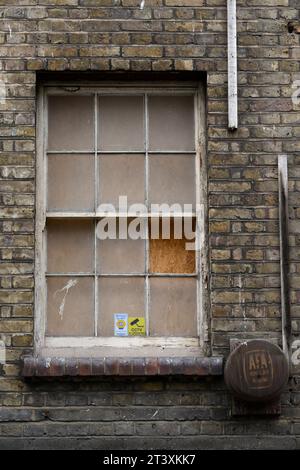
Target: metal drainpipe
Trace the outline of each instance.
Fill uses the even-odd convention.
[[[229,129],[233,131],[238,128],[238,89],[237,66],[237,23],[236,0],[227,0],[227,20],[228,42],[228,125]]]
[[[289,218],[288,207],[288,159],[287,155],[279,155],[278,160],[278,173],[279,195],[279,215],[280,237],[280,265],[281,287],[281,304],[282,326],[282,344],[283,350],[288,360],[289,360],[289,342],[291,334],[290,309],[289,294],[289,235],[288,222]]]

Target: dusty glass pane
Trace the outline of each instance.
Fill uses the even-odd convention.
[[[194,107],[194,96],[149,96],[149,142],[150,150],[162,151],[166,150],[187,151],[193,151],[195,147]]]
[[[62,154],[58,155],[52,154],[48,156],[48,210],[53,211],[94,211],[94,156],[90,155],[74,155]]]
[[[91,96],[48,96],[48,149],[52,151],[74,150],[79,151],[94,149],[94,98]]]
[[[150,155],[149,160],[149,182],[150,202],[154,204],[179,204],[182,206],[181,210],[183,211],[183,204],[195,204],[195,157],[192,155]]]
[[[93,221],[87,220],[47,220],[47,269],[48,273],[63,273],[94,272],[94,225]]]
[[[139,151],[144,149],[144,100],[143,96],[101,96],[99,99],[99,115],[98,148],[103,151]]]
[[[104,273],[108,274],[113,273],[145,273],[145,240],[142,239],[132,240],[128,231],[128,227],[130,227],[131,218],[128,222],[124,219],[119,220],[115,219],[111,219],[115,229],[115,239],[97,240],[97,265],[98,273]]]
[[[189,279],[177,278],[173,279],[159,278],[151,278],[150,283],[150,336],[162,336],[193,337],[197,337],[197,298],[196,293],[197,283],[195,279]]]
[[[99,280],[99,306],[98,329],[98,334],[102,336],[114,336],[114,314],[125,313],[129,316],[133,316],[144,317],[144,278],[103,278]]]
[[[195,222],[191,219],[158,219],[151,220],[150,229],[151,238],[149,243],[150,269],[150,273],[165,273],[188,274],[195,273],[196,269],[196,264],[195,251],[191,249],[191,244],[195,242]]]
[[[51,336],[94,336],[94,279],[82,277],[52,277],[47,279],[47,316],[46,335]]]
[[[108,203],[113,204],[117,209],[119,205],[119,196],[127,196],[128,205],[139,203],[144,203],[145,197],[145,184],[144,180],[145,166],[145,157],[142,155],[134,155],[102,155],[98,157],[99,175],[99,199],[98,203]]]

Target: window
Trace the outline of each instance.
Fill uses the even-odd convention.
[[[38,120],[37,226],[36,287],[36,351],[42,355],[124,355],[131,356],[174,355],[187,356],[202,353],[205,338],[206,298],[205,206],[204,107],[202,87],[188,82],[159,84],[131,83],[118,84],[106,83],[91,87],[86,85],[43,86],[40,90]]]

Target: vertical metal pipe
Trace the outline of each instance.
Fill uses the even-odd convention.
[[[228,126],[230,130],[234,130],[238,128],[238,88],[237,65],[237,25],[236,4],[236,0],[227,0],[227,19],[228,41]]]
[[[279,215],[280,237],[280,264],[281,286],[281,300],[282,322],[282,342],[283,350],[289,360],[289,340],[291,332],[290,312],[289,293],[289,245],[288,234],[289,236],[288,223],[289,218],[288,211],[288,160],[287,155],[280,155],[278,158],[278,172],[279,194]]]

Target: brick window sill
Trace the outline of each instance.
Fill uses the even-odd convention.
[[[66,358],[60,357],[46,358],[31,356],[25,356],[22,360],[22,375],[24,378],[37,377],[79,377],[88,376],[92,377],[99,376],[172,376],[180,375],[199,376],[217,376],[223,374],[223,357],[199,357],[195,358],[187,357],[186,358],[180,357],[128,358],[108,357],[99,359],[97,358]]]

